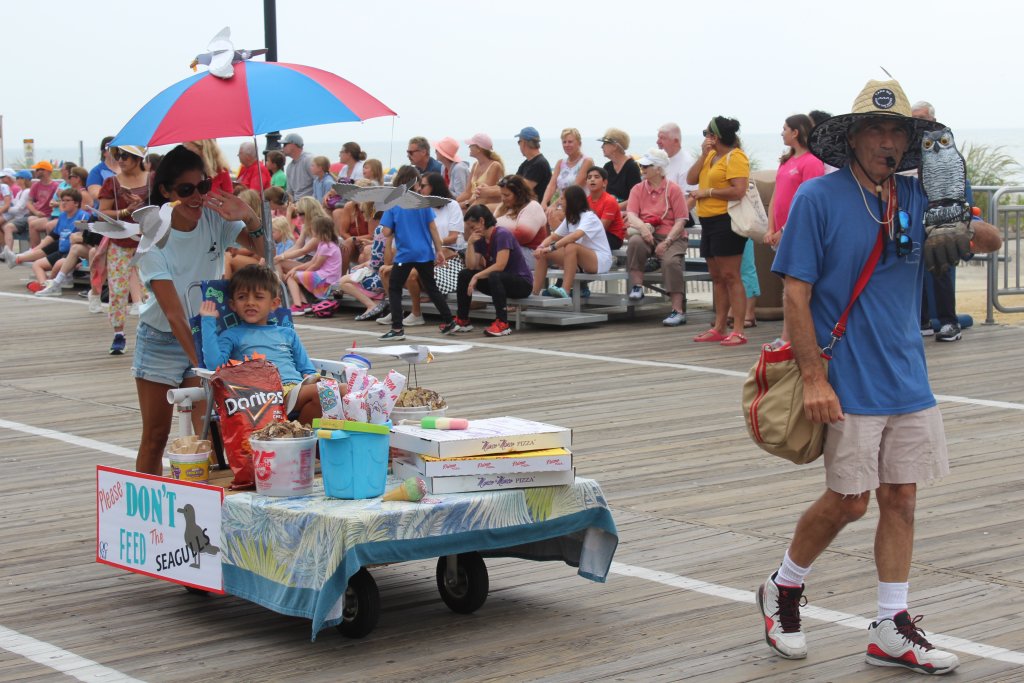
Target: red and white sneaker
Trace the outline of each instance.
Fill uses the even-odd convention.
[[[807,655],[806,638],[801,629],[799,606],[806,604],[806,599],[803,595],[803,588],[778,586],[774,580],[778,574],[774,573],[757,589],[756,602],[764,620],[765,636],[766,642],[773,651],[782,657],[789,659],[804,659]]]
[[[495,320],[491,325],[484,330],[485,335],[493,337],[506,336],[512,333],[508,323],[500,320]]]
[[[884,619],[872,623],[868,631],[869,638],[866,655],[866,662],[878,666],[903,667],[919,673],[938,675],[950,672],[957,668],[959,661],[955,654],[935,649],[924,637],[925,632],[916,625],[922,616],[911,618],[908,612],[904,610],[890,619]]]
[[[455,320],[456,325],[453,331],[457,333],[471,332],[474,328],[469,319],[463,319],[456,317]]]

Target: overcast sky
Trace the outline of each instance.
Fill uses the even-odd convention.
[[[815,108],[844,113],[868,78],[883,78],[882,65],[900,81],[911,100],[931,99],[941,120],[957,128],[1019,128],[1022,96],[1009,75],[1019,59],[1021,12],[1006,2],[911,2],[864,0],[854,3],[737,0],[727,3],[694,3],[672,0],[564,2],[558,0],[391,2],[277,0],[279,61],[306,64],[335,72],[369,91],[399,114],[393,135],[403,141],[412,135],[468,137],[478,130],[507,139],[525,125],[537,126],[545,140],[556,141],[559,129],[573,126],[594,137],[613,124],[635,135],[652,135],[662,122],[677,120],[692,145],[711,115],[724,114],[741,120],[741,134],[777,132],[785,116]],[[231,26],[235,47],[264,46],[262,0],[175,0],[171,2],[109,0],[87,3],[49,0],[4,3],[3,51],[6,58],[0,98],[5,148],[20,147],[22,138],[35,138],[37,146],[95,145],[104,134],[114,134],[146,101],[169,85],[191,75],[189,64],[222,26]],[[301,130],[307,141],[389,140],[393,121],[389,118],[358,124],[338,124]]]

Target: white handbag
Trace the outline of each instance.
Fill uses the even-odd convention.
[[[728,213],[730,217],[732,231],[738,235],[758,241],[762,241],[768,231],[768,218],[754,180],[748,180],[748,187],[744,196],[738,200],[732,200],[728,202]]]

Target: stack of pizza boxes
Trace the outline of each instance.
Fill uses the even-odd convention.
[[[393,427],[391,435],[392,473],[399,478],[420,477],[425,481],[428,492],[433,494],[484,491],[572,484],[575,476],[571,458],[571,429],[512,417],[469,420],[469,429],[459,430],[426,429],[416,425],[401,424]]]

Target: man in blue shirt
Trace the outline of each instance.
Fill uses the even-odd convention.
[[[804,409],[810,420],[828,424],[824,449],[827,491],[802,514],[781,565],[757,590],[757,601],[763,615],[766,640],[775,653],[790,659],[806,658],[807,648],[798,613],[806,576],[812,564],[846,525],[865,515],[873,489],[880,509],[874,552],[878,579],[878,616],[868,630],[867,662],[882,666],[903,666],[922,673],[945,673],[959,666],[956,655],[933,648],[907,612],[908,580],[912,554],[917,483],[938,479],[949,472],[941,417],[929,385],[924,352],[918,327],[922,278],[923,214],[928,202],[917,179],[893,174],[920,166],[922,131],[942,129],[941,124],[911,117],[910,104],[897,81],[869,82],[855,100],[852,113],[830,118],[811,131],[810,151],[838,171],[803,184],[796,194],[772,271],[786,278],[784,311],[804,387]],[[849,316],[845,336],[835,344],[827,373],[820,358],[878,239],[884,245],[880,260]],[[999,233],[989,224],[976,224],[975,251],[982,252],[999,248]]]
[[[436,159],[430,156],[431,149],[430,145],[426,138],[422,137],[413,137],[409,142],[407,149],[407,156],[411,165],[413,165],[421,176],[430,173],[438,173],[443,175],[444,171],[443,165]]]

